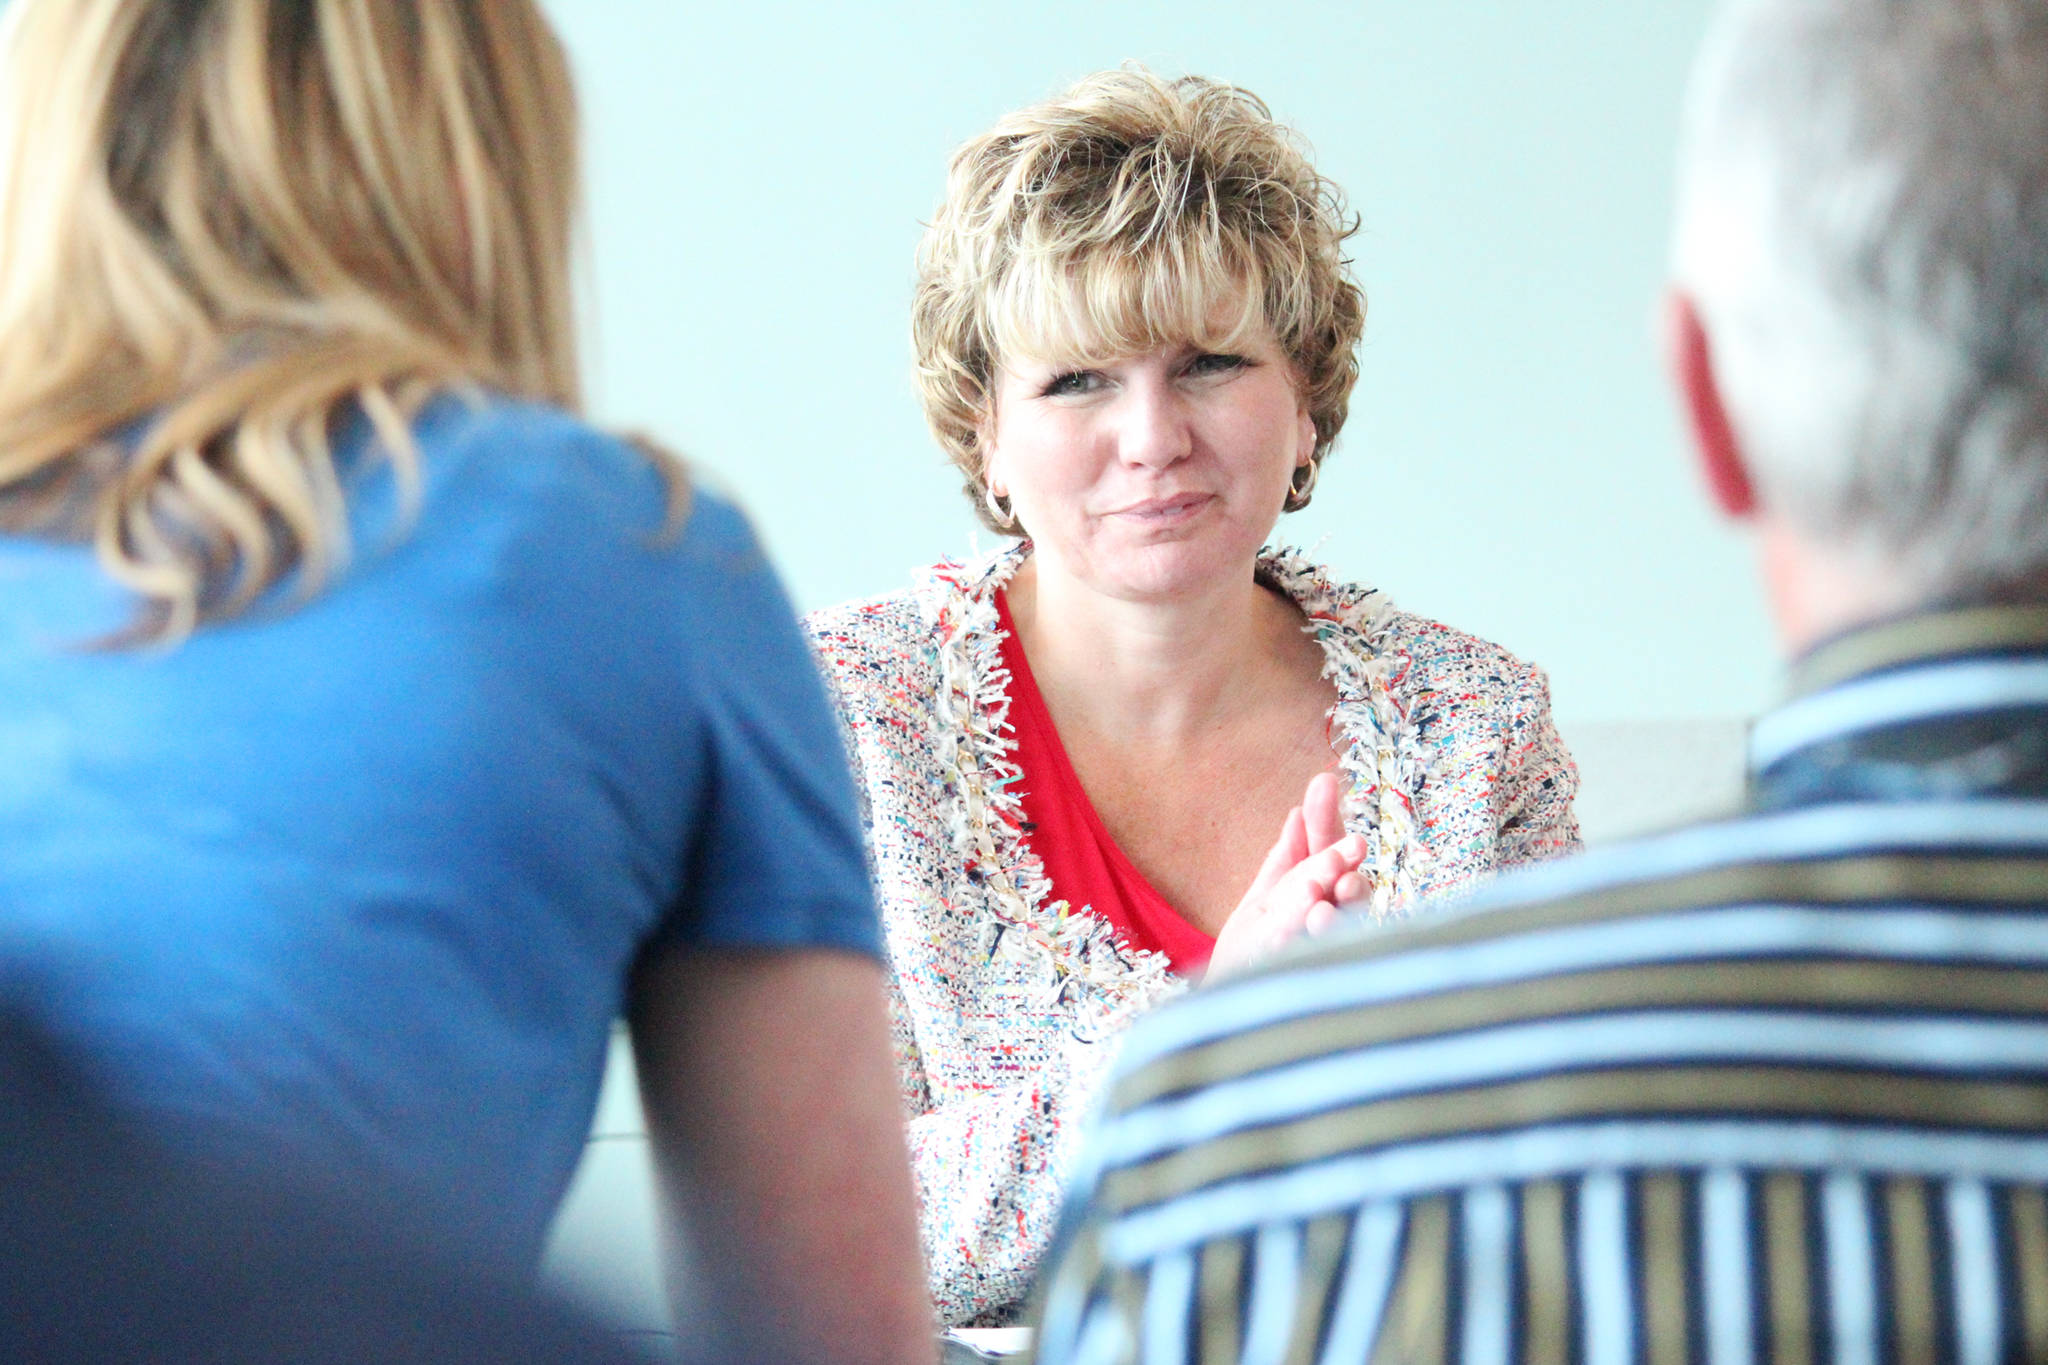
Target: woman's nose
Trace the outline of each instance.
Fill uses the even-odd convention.
[[[1119,425],[1119,457],[1124,463],[1162,468],[1184,458],[1192,449],[1193,437],[1189,411],[1170,386],[1139,385],[1133,385],[1125,393]]]

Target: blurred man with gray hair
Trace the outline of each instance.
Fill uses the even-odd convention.
[[[1720,507],[1752,524],[1791,674],[1791,700],[1753,727],[1750,807],[1739,816],[1508,877],[1457,910],[1340,938],[1155,1014],[1130,1035],[1042,1307],[1041,1361],[1819,1362],[2048,1360],[2048,6],[2043,0],[1749,0],[1723,12],[1695,74],[1682,155],[1668,356],[1699,459]]]

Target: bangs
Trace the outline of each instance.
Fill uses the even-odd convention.
[[[1214,242],[1194,243],[1155,240],[1134,251],[1106,243],[1082,252],[1039,251],[1019,254],[1003,278],[992,286],[985,311],[994,360],[1012,358],[1059,366],[1083,366],[1179,345],[1218,351],[1239,349],[1251,338],[1273,332],[1260,270],[1249,252],[1231,251]]]

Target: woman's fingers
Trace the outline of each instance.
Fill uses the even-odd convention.
[[[1345,875],[1355,873],[1366,855],[1367,845],[1363,837],[1355,834],[1343,836],[1320,852],[1297,863],[1297,873],[1317,889],[1320,898],[1330,898],[1338,883]]]
[[[1339,842],[1345,834],[1340,811],[1340,784],[1335,773],[1318,773],[1307,785],[1301,809],[1304,816],[1308,854],[1317,854]]]
[[[1319,853],[1299,861],[1267,896],[1267,915],[1276,917],[1276,928],[1283,928],[1289,936],[1300,931],[1308,914],[1318,902],[1336,901],[1339,884],[1348,874],[1355,874],[1366,853],[1365,841],[1358,835],[1347,835]]]
[[[1219,933],[1216,955],[1212,960],[1212,971],[1232,969],[1263,953],[1246,951],[1264,931],[1261,922],[1273,902],[1276,890],[1307,854],[1302,813],[1298,807],[1289,812],[1280,834],[1230,919]]]
[[[1275,851],[1280,854],[1283,873],[1312,853],[1307,836],[1305,813],[1302,808],[1296,806],[1283,826],[1282,834]]]
[[[1368,887],[1358,871],[1367,853],[1367,842],[1359,835],[1340,835],[1315,853],[1307,852],[1308,813],[1300,808],[1291,811],[1280,835],[1239,905],[1220,932],[1208,972],[1218,977],[1271,954],[1301,934],[1322,932],[1338,917],[1340,904],[1363,897]],[[1334,806],[1334,782],[1326,795]]]
[[[1305,842],[1302,810],[1297,807],[1290,811],[1279,837],[1264,859],[1241,904],[1247,903],[1268,893],[1305,855]]]

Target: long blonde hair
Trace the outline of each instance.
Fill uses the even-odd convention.
[[[200,624],[235,614],[296,570],[299,591],[315,593],[348,553],[346,507],[330,441],[343,414],[366,415],[406,489],[417,480],[408,420],[434,392],[473,385],[571,407],[579,400],[569,271],[576,179],[574,102],[565,56],[533,0],[15,0],[0,83],[0,531],[91,540],[104,567],[147,605],[135,637],[176,640]]]

